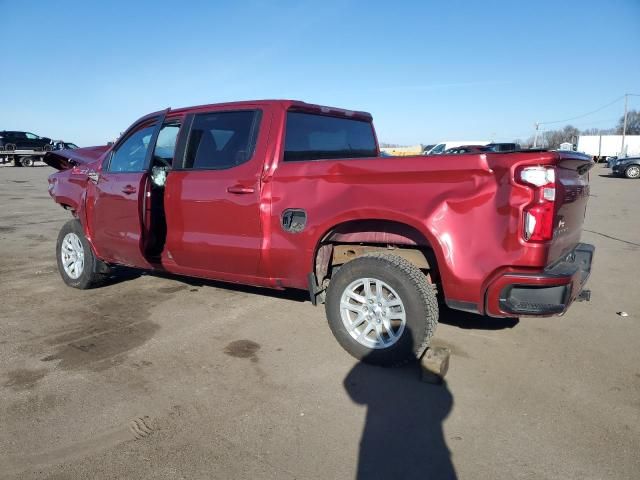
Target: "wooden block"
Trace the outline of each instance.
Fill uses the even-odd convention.
[[[434,384],[441,384],[449,368],[450,349],[445,347],[429,347],[426,351],[421,360],[422,381]]]

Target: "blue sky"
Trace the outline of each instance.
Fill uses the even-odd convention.
[[[562,1],[339,1],[111,1],[107,2],[63,1],[51,2],[0,0],[0,16],[3,20],[2,74],[0,78],[0,129],[22,129],[86,146],[111,140],[141,115],[163,108],[257,98],[290,98],[372,112],[381,141],[408,144],[460,139],[512,140],[532,135],[534,121],[562,120],[592,111],[627,92],[640,93],[640,0]],[[573,123],[580,128],[613,126],[622,112],[622,101]],[[631,97],[630,106],[640,109],[640,97]]]

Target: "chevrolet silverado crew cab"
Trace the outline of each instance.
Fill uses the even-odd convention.
[[[54,200],[74,215],[60,230],[56,252],[60,275],[69,286],[84,289],[100,285],[117,265],[279,289],[305,289],[313,304],[324,303],[329,325],[338,342],[353,356],[379,365],[396,365],[423,355],[438,322],[438,305],[495,317],[561,315],[580,294],[589,274],[594,247],[579,242],[589,193],[588,172],[593,163],[588,157],[571,152],[529,151],[506,153],[487,152],[450,156],[381,157],[370,114],[286,100],[236,102],[161,111],[139,118],[113,145],[47,153],[44,161],[60,170],[49,177],[49,191]]]

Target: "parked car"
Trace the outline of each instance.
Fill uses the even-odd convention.
[[[29,132],[15,131],[0,131],[0,150],[50,150],[53,148],[51,144],[51,139],[46,137],[41,137]]]
[[[70,142],[66,142],[61,140],[58,140],[53,142],[53,150],[75,149],[80,148],[75,144]]]
[[[482,146],[486,145],[490,143],[489,141],[468,141],[450,141],[439,143],[434,146],[425,153],[427,155],[432,155],[443,154],[447,150],[456,147],[467,145],[478,145]]]
[[[633,179],[640,178],[640,157],[627,157],[616,159],[611,168],[614,175],[623,175],[628,178]]]
[[[521,150],[521,146],[516,143],[490,143],[486,146],[490,149],[495,152],[511,152]]]
[[[493,151],[488,147],[477,145],[467,145],[465,146],[456,147],[449,149],[445,150],[443,153],[448,155],[455,154],[481,153]]]
[[[428,154],[429,151],[434,147],[435,147],[435,144],[429,144],[424,146],[422,154],[424,155]]]
[[[576,153],[547,151],[461,155],[457,161],[443,163],[429,156],[381,158],[370,114],[286,100],[213,104],[152,113],[136,121],[114,145],[46,153],[44,162],[60,170],[49,177],[49,192],[54,200],[73,214],[58,235],[56,254],[60,275],[68,286],[83,289],[99,286],[118,265],[279,289],[306,289],[313,304],[324,302],[329,325],[338,342],[356,358],[383,365],[397,365],[423,355],[438,321],[438,297],[451,308],[497,317],[562,315],[575,298],[588,296],[582,291],[589,274],[594,247],[579,242],[589,191],[590,158]],[[256,327],[266,328],[263,318],[255,318]]]

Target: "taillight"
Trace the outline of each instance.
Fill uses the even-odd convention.
[[[517,181],[531,188],[534,192],[534,198],[532,202],[525,207],[523,214],[523,236],[526,241],[539,242],[551,240],[553,236],[553,230],[555,211],[556,186],[555,183],[555,168],[546,166],[534,166],[521,168],[517,175]]]

